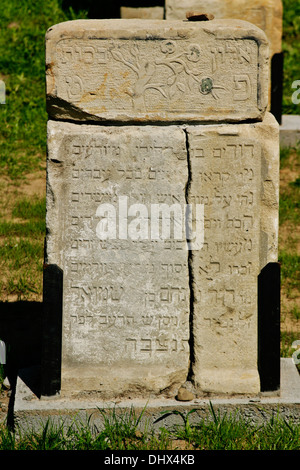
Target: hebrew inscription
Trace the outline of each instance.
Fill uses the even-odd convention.
[[[213,126],[196,126],[187,128],[191,170],[191,180],[188,193],[188,200],[201,201],[204,205],[204,237],[203,250],[192,252],[192,278],[194,303],[193,307],[194,377],[202,390],[234,393],[238,390],[243,393],[259,391],[259,379],[257,371],[257,277],[261,269],[268,261],[277,258],[274,250],[278,219],[278,148],[271,150],[273,143],[278,141],[278,129],[270,115],[267,115],[264,122],[254,126],[245,124]],[[264,201],[267,193],[264,189],[267,180],[272,188],[272,203]]]
[[[191,165],[192,179],[189,197],[204,200],[206,217],[204,242],[207,242],[206,249],[193,253],[193,280],[196,287],[194,310],[194,337],[195,357],[194,372],[196,382],[201,383],[201,388],[208,391],[218,383],[218,370],[228,370],[228,374],[238,370],[241,377],[245,372],[248,376],[246,388],[254,392],[259,390],[259,379],[256,368],[257,354],[255,349],[257,342],[257,277],[259,273],[260,208],[261,172],[261,144],[255,140],[255,132],[246,132],[242,125],[237,126],[221,126],[217,128],[204,127],[188,128],[191,152]],[[237,382],[233,377],[229,384],[223,384],[223,390],[233,393]],[[239,379],[239,388],[244,381]]]
[[[147,31],[142,28],[143,23],[127,20],[121,23],[112,20],[81,22],[85,34],[78,34],[68,28],[68,23],[57,25],[47,33],[47,89],[49,114],[54,117],[66,117],[71,111],[67,104],[72,105],[73,113],[70,117],[74,119],[113,120],[127,121],[134,119],[162,121],[193,120],[217,120],[229,118],[234,120],[254,118],[261,119],[266,106],[264,76],[266,72],[267,46],[266,39],[258,29],[248,23],[222,22],[194,26],[190,23],[157,21],[147,24]],[[138,29],[134,34],[129,32],[138,24]]]
[[[45,263],[58,266],[63,272],[63,311],[61,393],[66,396],[95,393],[102,399],[154,396],[174,397],[180,386],[190,379],[196,395],[204,393],[257,394],[260,390],[258,367],[258,275],[268,262],[277,260],[279,171],[278,123],[266,110],[268,99],[269,50],[265,33],[252,24],[242,20],[182,21],[111,20],[72,20],[51,27],[46,34],[46,80],[48,121],[47,152],[47,197]]]
[[[142,230],[144,222],[150,223],[151,205],[163,201],[166,207],[185,207],[185,195],[188,173],[184,132],[178,128],[99,128],[49,121],[49,135],[56,137],[49,143],[48,177],[48,194],[54,194],[54,199],[48,201],[47,216],[49,230],[47,255],[49,263],[57,263],[64,271],[63,360],[66,370],[74,364],[101,369],[102,381],[109,380],[111,367],[125,368],[123,374],[136,367],[138,384],[144,379],[138,377],[139,365],[146,365],[151,374],[160,376],[165,383],[184,379],[187,373],[189,354],[189,308],[190,298],[188,268],[188,255],[185,238],[174,240],[170,216],[170,237],[152,240],[149,228],[148,237],[144,238]],[[101,210],[116,209],[116,237],[99,238],[101,223],[106,230],[112,221]],[[150,208],[146,219],[141,217],[142,203],[144,208]],[[53,224],[59,224],[59,237],[53,231]],[[127,209],[125,216],[120,211],[126,201]],[[134,226],[137,237],[129,237]],[[127,216],[126,233],[122,221]],[[65,202],[63,206],[58,202],[64,198]],[[120,383],[125,378],[120,375]]]
[[[257,368],[257,277],[263,266],[277,258],[278,200],[278,149],[272,148],[278,137],[278,125],[269,113],[263,123],[213,126],[119,127],[83,125],[48,121],[47,241],[46,246],[46,262],[60,266],[64,271],[63,380],[75,389],[77,375],[85,377],[87,389],[104,391],[115,396],[119,391],[111,382],[114,375],[121,390],[143,388],[154,391],[184,381],[187,376],[191,354],[194,359],[191,365],[195,383],[201,391],[255,393],[260,389]],[[188,249],[186,226],[181,225],[181,207],[202,207],[202,225],[196,225],[195,234],[203,229],[202,241]],[[154,214],[159,223],[157,227],[152,226]],[[195,229],[195,211],[191,221]],[[143,376],[150,371],[152,379]]]

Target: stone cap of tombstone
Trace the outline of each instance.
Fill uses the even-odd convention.
[[[109,19],[105,20],[74,20],[52,26],[46,33],[46,78],[47,110],[50,118],[65,120],[119,123],[124,122],[133,123],[222,122],[236,122],[250,120],[262,121],[267,107],[269,79],[269,44],[265,33],[255,25],[242,20],[180,21],[125,19]]]

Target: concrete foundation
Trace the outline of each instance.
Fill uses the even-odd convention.
[[[161,417],[163,412],[177,410],[183,413],[187,413],[191,410],[197,410],[189,415],[190,423],[194,424],[201,419],[212,419],[211,407],[221,414],[238,415],[252,423],[261,423],[275,416],[300,423],[300,375],[291,358],[281,358],[281,386],[280,391],[272,393],[260,393],[255,396],[211,396],[196,398],[187,402],[179,401],[174,398],[157,398],[146,397],[139,399],[127,399],[123,401],[117,401],[103,402],[90,394],[79,400],[71,400],[63,399],[58,395],[53,398],[38,398],[39,368],[35,367],[21,370],[16,382],[15,393],[12,393],[10,409],[10,423],[23,429],[37,429],[50,418],[58,424],[62,420],[67,427],[76,419],[85,424],[91,415],[90,423],[100,429],[103,422],[103,413],[109,413],[113,411],[122,414],[133,411],[137,418],[143,411],[143,418],[140,422],[141,430],[145,429],[146,424],[157,431],[162,426],[169,428],[177,424],[183,424],[182,418],[174,414],[156,422]]]

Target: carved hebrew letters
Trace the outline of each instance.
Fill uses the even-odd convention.
[[[137,239],[118,236],[121,222],[120,202],[127,201],[128,233],[131,225],[136,219],[130,216],[130,207],[143,203],[151,215],[151,203],[178,204],[183,207],[185,203],[185,187],[188,176],[184,132],[177,128],[99,128],[49,122],[49,132],[62,132],[62,140],[58,147],[49,146],[50,155],[48,165],[49,185],[59,201],[59,194],[63,193],[66,203],[63,207],[48,208],[48,221],[56,214],[63,228],[55,242],[59,259],[54,260],[64,269],[64,325],[63,360],[66,365],[75,362],[95,367],[108,366],[135,368],[146,363],[166,377],[171,373],[186,374],[189,355],[189,309],[188,260],[185,240],[173,240],[172,235],[165,240]],[[100,239],[97,235],[97,228],[101,221],[99,207],[110,207],[116,215],[117,236],[113,239]],[[64,162],[58,178],[56,152]],[[50,247],[54,237],[50,235],[47,242]]]
[[[63,101],[74,106],[73,119],[81,120],[88,116],[93,120],[120,120],[127,121],[133,119],[164,121],[211,119],[219,121],[227,117],[234,120],[254,118],[260,119],[265,108],[264,87],[265,61],[267,43],[259,30],[247,23],[239,23],[219,22],[203,25],[198,23],[196,28],[190,23],[176,22],[170,25],[162,21],[150,23],[146,32],[142,27],[142,23],[138,23],[140,30],[133,36],[129,32],[136,22],[126,21],[126,35],[122,29],[124,23],[117,23],[112,20],[100,24],[103,29],[93,30],[92,37],[77,36],[75,32],[68,29],[68,25],[57,27],[47,35],[47,61],[49,68],[47,83],[48,103],[48,112],[54,117],[67,116],[69,112]],[[237,107],[235,102],[242,102],[247,105],[247,116],[243,116],[243,107]],[[111,25],[114,33],[106,32],[105,25]],[[83,22],[88,31],[92,24]],[[58,34],[60,28],[65,28],[62,35]],[[178,26],[180,34],[174,33]],[[152,35],[152,40],[147,39]]]
[[[82,41],[77,41],[75,47],[72,40],[64,39],[56,45],[57,70],[70,70],[70,74],[64,76],[58,83],[57,93],[61,98],[81,104],[89,102],[89,106],[94,107],[101,97],[101,106],[106,108],[113,105],[114,109],[118,109],[117,99],[129,111],[138,114],[150,113],[155,106],[163,111],[166,107],[170,113],[178,112],[183,113],[189,108],[188,101],[192,95],[200,106],[212,104],[218,108],[231,99],[238,100],[254,100],[257,87],[257,78],[253,73],[253,64],[257,59],[257,46],[254,41],[248,40],[226,42],[224,46],[206,48],[202,45],[185,43],[181,41],[154,41],[151,46],[157,51],[151,62],[145,42],[140,40],[135,42],[121,41],[97,40],[95,46],[86,47]],[[234,74],[224,84],[225,68],[238,65],[241,73]],[[81,74],[72,74],[73,70],[78,70],[80,65],[90,66],[93,71],[92,76],[83,68]],[[118,75],[112,74],[111,70],[119,70]],[[179,104],[178,110],[174,109],[175,102]],[[120,101],[120,89],[122,93],[122,100]],[[241,47],[246,47],[245,52]],[[101,54],[99,59],[99,49]]]
[[[257,393],[260,387],[257,366],[257,278],[262,268],[277,256],[277,237],[278,155],[274,147],[278,141],[278,127],[271,115],[266,113],[268,96],[268,44],[265,34],[251,23],[238,20],[216,20],[204,22],[112,20],[81,20],[62,23],[49,29],[46,38],[47,108],[48,114],[47,199],[45,263],[58,266],[63,273],[63,304],[61,392],[67,396],[93,392],[104,399],[133,396],[173,396],[182,384],[191,379],[196,391],[216,393]]]
[[[205,249],[193,254],[193,281],[197,289],[195,296],[197,300],[194,306],[194,332],[195,362],[194,367],[195,381],[208,391],[217,378],[213,378],[213,370],[220,368],[231,370],[250,370],[248,387],[259,390],[259,381],[256,369],[256,358],[257,329],[256,322],[257,276],[259,272],[259,247],[260,227],[259,223],[261,179],[261,145],[255,138],[255,132],[245,132],[246,127],[240,126],[221,126],[215,130],[211,127],[188,128],[190,146],[192,179],[188,199],[204,200],[205,208]],[[234,387],[233,382],[227,386]]]

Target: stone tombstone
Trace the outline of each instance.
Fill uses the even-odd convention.
[[[48,130],[46,239],[45,248],[45,265],[57,265],[63,272],[63,302],[61,392],[67,396],[95,392],[105,399],[130,396],[160,395],[173,396],[185,380],[192,380],[197,393],[258,393],[260,388],[257,360],[257,276],[266,264],[277,260],[278,200],[278,125],[272,115],[266,113],[268,81],[268,49],[265,35],[256,27],[244,21],[226,20],[204,22],[129,20],[80,20],[55,25],[47,32],[46,41]]]
[[[152,204],[168,208],[175,204],[181,212],[185,205],[185,189],[188,179],[184,131],[176,127],[97,126],[50,121],[48,125],[48,187],[47,226],[51,228],[47,241],[47,263],[63,267],[64,275],[63,350],[62,371],[64,388],[70,390],[85,388],[113,394],[126,392],[126,386],[133,393],[140,389],[158,392],[171,384],[184,382],[187,373],[189,357],[189,305],[190,301],[188,263],[184,234],[172,239],[172,233],[159,240],[155,234],[155,220],[151,215]]]

